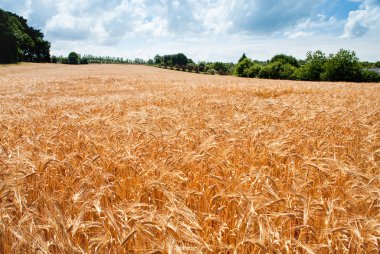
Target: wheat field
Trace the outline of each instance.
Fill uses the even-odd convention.
[[[143,66],[121,65],[99,65],[73,66],[46,64],[22,64],[10,66],[0,66],[0,253],[276,253],[380,253],[380,84],[324,83],[247,79],[194,74]]]

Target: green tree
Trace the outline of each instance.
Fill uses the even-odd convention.
[[[330,55],[324,66],[324,71],[321,76],[323,80],[330,81],[341,81],[354,82],[358,82],[362,81],[363,72],[355,52],[347,50],[341,49],[334,55]]]
[[[239,60],[238,59],[238,63],[239,63],[245,59],[247,58],[245,53],[243,53],[243,54]]]
[[[249,58],[244,58],[244,59],[236,64],[234,71],[234,75],[240,77],[248,77],[247,70],[251,67],[253,63],[252,62]]]
[[[157,54],[154,58],[154,64],[160,65],[163,61],[163,60],[162,56],[161,56]]]
[[[79,56],[76,52],[71,52],[70,54],[69,52],[68,59],[68,63],[71,64],[79,64],[80,57]]]
[[[327,58],[323,52],[319,50],[318,50],[314,52],[308,52],[307,54],[306,63],[299,68],[296,72],[296,78],[300,80],[317,81],[321,80],[321,74],[323,73],[325,64],[327,60]]]
[[[296,58],[292,56],[290,56],[283,54],[278,54],[271,58],[270,63],[279,62],[283,63],[284,64],[289,64],[295,67],[299,67],[299,64]]]
[[[43,33],[27,25],[27,20],[13,13],[4,11],[0,8],[0,63],[13,63],[21,61],[44,62],[50,62],[50,42],[43,40]]]
[[[188,62],[188,58],[182,53],[178,53],[180,54],[172,55],[172,63],[175,64],[173,65],[178,64],[182,66],[186,66]]]

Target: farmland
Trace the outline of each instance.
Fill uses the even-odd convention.
[[[94,65],[76,66],[45,64],[19,64],[0,68],[0,253],[378,253],[380,248],[380,84],[334,83],[248,79],[179,72],[143,66],[123,65]]]

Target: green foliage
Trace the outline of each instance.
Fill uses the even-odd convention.
[[[368,69],[369,68],[374,68],[375,66],[375,64],[367,61],[363,61],[365,62],[360,62],[361,67],[364,68]]]
[[[287,79],[289,80],[294,79],[294,73],[296,69],[297,68],[288,63],[284,63],[277,61],[276,61],[262,67],[258,75],[258,77],[262,78],[273,79]]]
[[[212,69],[213,69],[220,75],[224,75],[228,74],[229,70],[229,68],[227,64],[220,62],[216,62],[212,64]]]
[[[258,76],[260,72],[262,67],[258,64],[254,63],[248,68],[249,69],[245,71],[245,74],[246,76],[251,78],[258,77]]]
[[[364,69],[362,73],[362,81],[365,82],[380,82],[380,74],[374,71],[369,70],[365,69]]]
[[[296,71],[295,76],[296,79],[303,80],[314,81],[321,80],[321,74],[322,74],[324,70],[324,66],[327,60],[326,56],[325,55],[322,51],[318,50],[314,52],[308,52],[307,55],[306,63],[303,65]]]
[[[179,53],[177,54],[160,56],[158,55],[155,56],[155,63],[160,63],[165,66],[176,66],[174,65],[186,66],[188,63],[188,59],[183,53]],[[190,58],[191,62],[192,64],[192,60]]]
[[[199,62],[198,66],[199,72],[206,72],[206,63],[204,62]]]
[[[59,59],[58,61],[58,57],[54,56],[52,56],[51,59],[51,63],[58,63]]]
[[[354,82],[358,82],[362,81],[362,68],[359,62],[355,52],[341,49],[334,55],[330,55],[324,66],[324,71],[321,75],[322,80],[331,81],[341,81]]]
[[[216,73],[217,72],[213,69],[210,69],[206,72],[212,75],[215,75]]]
[[[243,53],[242,57],[238,60],[238,64],[239,63],[245,59],[247,58],[245,53]]]
[[[380,68],[380,61],[378,61],[373,65],[377,68]]]
[[[79,63],[82,64],[89,64],[89,60],[87,58],[83,57],[81,59],[80,57]]]
[[[378,82],[379,76],[380,74],[365,69],[364,67],[368,68],[371,66],[379,66],[380,62],[374,63],[364,62],[360,63],[354,52],[342,49],[334,55],[327,57],[322,51],[318,50],[314,52],[308,52],[307,55],[306,60],[298,60],[292,56],[281,54],[275,56],[267,63],[265,62],[253,61],[243,55],[235,66],[233,74],[239,77],[255,77],[271,79],[286,79],[290,80],[294,79],[312,81],[320,81],[324,80],[329,81],[341,81],[364,82]]]
[[[50,42],[43,40],[43,33],[27,25],[27,21],[23,18],[13,13],[4,11],[0,8],[0,63],[15,63],[20,61],[43,62],[50,62]]]
[[[193,63],[189,63],[188,65],[187,63],[187,69],[190,73],[191,72],[194,70],[194,64]]]
[[[275,55],[270,61],[270,63],[279,62],[283,64],[289,64],[295,67],[299,67],[299,64],[296,58],[292,56],[290,56],[283,54],[277,54],[279,55]]]
[[[79,64],[80,57],[79,56],[76,52],[71,52],[70,54],[69,52],[68,59],[68,63],[71,64]]]
[[[157,54],[154,58],[154,64],[156,64],[160,65],[163,61],[163,60],[162,56],[161,56]]]
[[[247,70],[251,67],[253,63],[252,62],[249,58],[246,57],[241,61],[236,64],[234,71],[234,75],[240,77],[248,77]]]

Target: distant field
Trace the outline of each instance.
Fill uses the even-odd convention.
[[[0,65],[0,253],[380,253],[380,84],[321,83],[265,80],[203,75],[130,65],[99,65],[77,66],[42,64]]]

